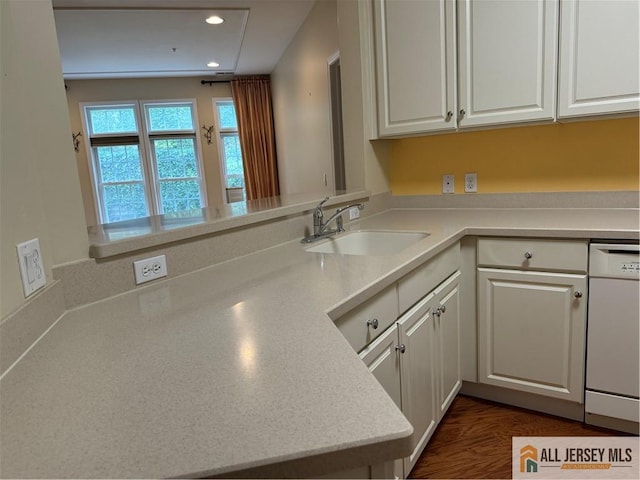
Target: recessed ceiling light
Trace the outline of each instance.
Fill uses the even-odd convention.
[[[207,62],[207,67],[214,68],[221,66],[218,64],[220,63],[214,62],[216,61],[212,61],[208,63]]]
[[[217,15],[215,15],[208,17],[206,20],[207,23],[215,25],[220,24],[224,22],[224,19],[221,17]]]

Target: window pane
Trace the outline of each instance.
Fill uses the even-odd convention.
[[[191,138],[173,138],[169,139],[157,139],[153,141],[156,158],[159,179],[193,177],[197,177],[198,175],[196,163],[195,140]]]
[[[123,145],[119,146],[113,146],[95,147],[95,151],[99,164],[101,182],[117,182],[138,180],[142,180],[142,174],[139,150],[137,145]]]
[[[220,129],[237,129],[237,120],[234,106],[233,102],[216,102],[218,110],[220,121]]]
[[[103,189],[105,222],[109,223],[118,221],[138,218],[148,216],[148,212],[146,202],[143,185],[142,183],[133,183],[131,184],[125,184],[105,185]]]
[[[160,194],[163,212],[164,213],[176,212],[184,210],[194,209],[202,207],[200,196],[200,189],[197,180],[185,180],[181,181],[160,181]]]
[[[194,130],[191,105],[159,105],[157,106],[148,106],[147,109],[149,120],[150,131]]]
[[[86,109],[90,118],[90,122],[91,134],[137,133],[137,127],[135,117],[135,111],[133,106],[121,107],[93,107]]]
[[[230,134],[226,135],[222,135],[222,139],[224,151],[226,179],[226,187],[244,187],[244,172],[239,138],[238,134]]]

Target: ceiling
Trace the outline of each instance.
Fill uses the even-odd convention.
[[[165,77],[237,74],[270,74],[317,0],[53,0],[54,13],[60,50],[63,75],[66,79]],[[226,21],[220,25],[210,25],[203,21],[213,13],[223,17]],[[206,63],[216,61],[220,67],[210,68]]]

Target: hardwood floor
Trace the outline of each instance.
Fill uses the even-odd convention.
[[[511,479],[511,448],[512,436],[600,436],[623,435],[617,432],[584,425],[583,423],[461,395],[455,400],[410,474],[409,478],[450,479]]]

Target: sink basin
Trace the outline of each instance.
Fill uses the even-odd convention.
[[[355,231],[341,234],[337,236],[328,238],[313,246],[306,249],[306,252],[339,254],[346,255],[369,255],[376,256],[391,255],[399,252],[425,238],[430,234],[422,232],[375,231]]]

